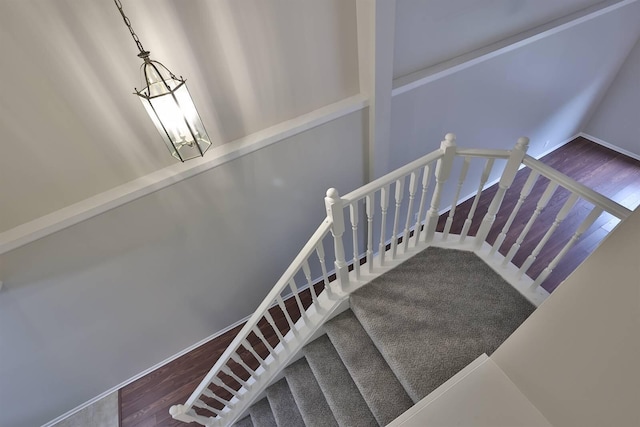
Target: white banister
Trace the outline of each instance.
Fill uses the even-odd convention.
[[[473,200],[472,205],[470,209],[467,217],[464,222],[462,231],[460,237],[460,243],[464,242],[467,236],[472,223],[473,218],[478,205],[481,194],[488,179],[494,164],[495,158],[491,157],[487,159],[487,160],[484,168],[481,175],[480,181]]]
[[[531,192],[532,189],[539,175],[536,171],[532,170],[531,171],[520,193],[519,198],[515,206],[492,247],[489,255],[494,255],[501,247],[512,224],[522,205]]]
[[[456,139],[454,134],[448,133],[445,138],[441,143],[441,149],[443,152],[443,157],[437,161],[435,173],[436,180],[436,184],[432,198],[430,208],[427,214],[427,221],[425,225],[425,235],[424,242],[432,242],[439,216],[438,212],[442,193],[443,187],[449,176],[451,171],[453,162],[456,152]]]
[[[502,262],[502,266],[505,267],[510,263],[522,244],[532,227],[534,223],[542,211],[544,209],[555,192],[558,186],[556,182],[551,181],[548,185],[538,202],[532,215],[514,243],[510,249],[507,255]]]
[[[457,186],[451,205],[445,225],[443,233],[443,240],[447,240],[449,235],[458,202],[460,195],[461,190],[466,178],[470,164],[471,158],[466,156],[462,158],[464,159]]]
[[[360,263],[359,256],[358,233],[358,224],[359,220],[358,203],[357,201],[349,204],[350,220],[352,227],[353,264],[354,269],[355,273],[356,279],[360,279]]]
[[[423,169],[422,182],[422,189],[420,203],[418,212],[416,216],[416,223],[414,227],[414,247],[417,246],[420,240],[420,236],[422,229],[421,225],[423,220],[423,212],[425,207],[429,182],[431,175],[432,163],[427,164]],[[426,215],[424,221],[426,224]]]
[[[345,291],[349,284],[349,277],[348,266],[345,259],[345,252],[342,237],[345,230],[344,211],[343,202],[340,197],[338,192],[335,188],[331,188],[326,192],[325,203],[327,216],[332,222],[331,232],[334,242],[336,275],[338,280],[338,284],[341,290]]]
[[[475,249],[479,249],[487,237],[495,220],[497,212],[500,208],[506,192],[511,185],[526,153],[529,143],[529,138],[520,137],[515,146],[511,151],[510,155],[498,185],[498,189],[480,226],[474,242]]]
[[[407,213],[403,235],[403,246],[404,252],[407,252],[409,246],[410,228],[412,219],[411,214],[413,213],[413,209],[415,197],[417,191],[418,173],[417,171],[413,171],[410,176],[409,189],[409,202],[408,206]]]
[[[518,278],[521,278],[531,266],[536,259],[542,249],[546,244],[557,229],[567,216],[570,211],[578,200],[578,194],[572,193],[558,213],[551,227],[550,227],[520,268],[517,274]]]
[[[385,261],[385,257],[386,251],[385,252],[386,232],[386,227],[387,211],[389,203],[389,185],[383,186],[380,191],[381,193],[380,201],[381,213],[380,239],[379,243],[380,265],[383,266]]]
[[[447,134],[438,149],[341,197],[333,187],[327,191],[325,201],[326,217],[253,314],[184,404],[173,406],[170,411],[175,419],[185,422],[194,422],[213,427],[232,425],[278,376],[281,371],[313,336],[317,336],[323,323],[341,307],[349,293],[432,244],[469,250],[470,246],[463,241],[478,224],[473,222],[483,190],[492,172],[496,159],[507,159],[496,192],[473,240],[469,242],[477,254],[494,268],[506,267],[506,277],[513,281],[525,275],[544,250],[564,244],[561,250],[538,276],[529,289],[533,294],[542,295],[543,291],[536,288],[544,282],[561,260],[602,213],[607,212],[623,220],[630,214],[629,210],[526,155],[529,140],[521,137],[511,151],[458,148],[453,134]],[[550,202],[558,187],[568,189],[572,194],[558,212],[553,223],[518,270],[508,265],[523,245],[530,248],[539,236],[528,236],[534,224]],[[470,162],[475,158],[486,159],[478,182],[470,183],[477,189],[458,239],[451,239],[458,198],[469,177]],[[501,249],[507,234],[522,215],[521,210],[540,176],[551,180],[537,202],[534,210],[505,257],[493,256]],[[571,236],[562,232],[563,240],[557,241],[561,233],[554,234],[580,197],[595,206]],[[531,169],[514,207],[502,206],[506,191],[513,185],[517,171],[523,163]],[[444,198],[452,202],[441,239],[434,238],[439,216],[440,202]],[[497,217],[507,219],[492,248],[484,243]],[[345,217],[348,206],[353,253],[347,262],[343,238],[347,227]],[[463,158],[457,185],[446,187],[456,155]],[[334,257],[326,260],[325,239],[333,238]],[[380,228],[373,222],[377,202],[381,206]],[[365,254],[368,273],[360,267],[361,249]],[[520,281],[517,288],[524,293],[529,285]],[[311,303],[305,308],[307,301],[304,286],[310,291]],[[392,228],[390,250],[386,251],[390,228]],[[432,176],[436,182],[431,190],[430,183]],[[398,249],[398,240],[401,236],[403,245]],[[353,273],[349,273],[349,263],[353,263]],[[291,299],[282,300],[290,291]],[[389,213],[389,202],[394,203]]]
[[[403,197],[404,185],[405,178],[395,180],[395,207],[393,229],[392,234],[391,249],[391,253],[392,259],[395,259],[397,254],[398,230],[400,215],[401,206]]]
[[[522,163],[534,170],[538,171],[541,175],[546,177],[572,192],[579,194],[583,199],[588,201],[594,205],[602,207],[604,211],[609,213],[620,219],[625,219],[630,215],[632,211],[614,201],[591,189],[532,157],[527,155],[523,159]]]
[[[375,210],[374,205],[375,197],[375,193],[365,196],[365,207],[367,219],[367,237],[366,260],[367,268],[369,273],[373,273],[373,219]]]
[[[559,262],[574,245],[582,235],[595,221],[602,213],[603,209],[599,207],[594,207],[590,212],[586,219],[582,222],[570,239],[556,256],[540,274],[531,286],[531,289],[536,289],[545,280],[558,264]]]

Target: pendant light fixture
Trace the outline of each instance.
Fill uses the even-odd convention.
[[[139,50],[138,56],[144,61],[141,67],[144,88],[139,91],[135,88],[135,94],[139,96],[146,110],[162,137],[172,156],[183,162],[196,157],[203,156],[207,149],[212,145],[187,88],[185,78],[177,77],[161,63],[150,59],[150,52],[145,50],[133,29],[130,20],[124,13],[120,0],[114,1]]]

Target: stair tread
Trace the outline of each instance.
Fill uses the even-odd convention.
[[[269,402],[267,398],[265,397],[251,406],[249,409],[249,413],[253,424],[256,427],[278,427],[275,419]]]
[[[369,427],[378,425],[376,420],[349,373],[326,334],[303,347],[303,351],[319,385],[322,390],[339,426],[350,427]]]
[[[285,376],[302,417],[307,427],[338,427],[338,424],[314,375],[306,359],[302,358],[289,366],[285,369]]]
[[[408,409],[414,404],[385,360],[365,330],[351,310],[347,310],[325,324],[325,329],[332,343],[379,424],[384,425],[388,424]]]
[[[533,311],[535,307],[472,252],[430,247],[404,262],[401,269],[393,269],[350,295],[351,308],[411,398],[417,402],[483,353],[491,354]]]
[[[235,423],[234,422],[234,427],[254,427],[254,425],[252,421],[250,416],[247,416],[240,420]]]
[[[282,379],[273,384],[266,389],[267,398],[277,425],[280,427],[304,427],[305,425],[288,384],[285,378]]]

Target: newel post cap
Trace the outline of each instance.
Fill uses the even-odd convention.
[[[521,137],[517,140],[517,147],[522,148],[528,147],[530,140],[528,137],[523,137],[525,136]]]
[[[334,200],[338,200],[340,198],[338,190],[334,188],[329,188],[326,193],[326,197]]]

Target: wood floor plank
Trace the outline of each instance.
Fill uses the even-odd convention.
[[[240,330],[239,326],[119,390],[122,427],[175,427],[186,425],[172,419],[168,412],[171,405],[183,403]],[[631,209],[635,209],[640,203],[640,162],[634,160],[582,138],[578,138],[540,159],[546,164]],[[551,292],[594,250],[617,222],[610,215],[604,214],[587,231],[548,278],[544,286]],[[588,202],[579,201],[527,272],[535,278],[562,248],[593,207]],[[530,231],[529,238],[514,258],[514,263],[520,266],[546,232],[569,195],[568,191],[561,190],[556,193]],[[526,225],[548,183],[546,179],[540,177],[516,217],[500,249],[500,253],[506,254]],[[500,233],[519,197],[521,189],[528,176],[529,170],[525,168],[517,173],[512,188],[507,191],[503,205],[486,240],[492,244]],[[497,189],[497,184],[484,190],[480,196],[469,235],[474,237]],[[457,206],[451,229],[451,233],[460,233],[473,202],[473,198]],[[280,332],[285,335],[290,328],[282,310],[275,308],[270,311]],[[272,327],[263,321],[258,326],[271,346],[277,345],[278,338]],[[290,298],[285,304],[294,322],[300,315],[296,301]],[[252,369],[256,369],[259,363],[247,350],[240,354],[244,362]],[[312,304],[309,290],[300,293],[304,308]],[[244,379],[248,374],[243,368],[236,364],[231,366],[232,371]],[[437,231],[443,231],[448,212],[439,217]],[[257,348],[258,354],[265,358],[269,350],[262,342]],[[233,379],[222,375],[224,382],[235,387],[240,385]],[[260,341],[253,333],[249,338],[253,345]],[[222,406],[209,399],[205,399],[209,405],[216,407]],[[320,293],[323,287],[320,283],[316,288],[316,293]]]

